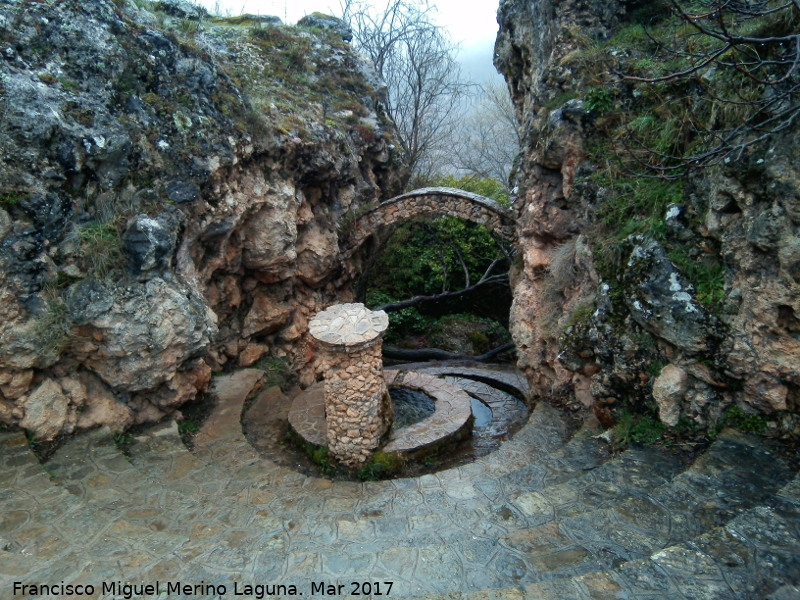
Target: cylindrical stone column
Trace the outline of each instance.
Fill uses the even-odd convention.
[[[322,351],[325,385],[324,398],[329,452],[340,462],[349,467],[356,467],[365,463],[376,449],[393,421],[393,409],[384,378],[381,351],[383,335],[388,326],[388,317],[384,311],[371,311],[362,304],[353,303],[332,306],[316,315],[309,325],[310,334],[319,342]]]

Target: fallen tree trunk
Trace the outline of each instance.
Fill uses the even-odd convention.
[[[422,303],[454,299],[471,293],[486,285],[498,283],[504,285],[508,285],[508,272],[495,275],[490,275],[496,266],[508,260],[507,258],[501,258],[493,261],[486,271],[481,279],[477,283],[471,284],[467,275],[467,284],[463,289],[452,291],[445,291],[441,293],[424,296],[416,296],[406,300],[386,304],[372,309],[376,311],[383,311],[388,312],[395,311],[414,306]]]
[[[403,349],[387,346],[383,346],[383,356],[391,359],[411,362],[415,362],[437,360],[469,360],[479,362],[486,362],[503,353],[515,349],[515,343],[507,343],[484,354],[477,356],[472,356],[454,353],[444,350],[436,348],[412,349]]]

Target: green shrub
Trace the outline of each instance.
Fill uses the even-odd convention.
[[[683,195],[683,181],[668,181],[652,178],[611,178],[607,172],[598,172],[592,179],[606,190],[607,195],[598,206],[596,213],[600,223],[605,229],[605,233],[620,241],[633,234],[644,234],[663,240],[665,230],[663,224],[666,208],[671,204],[681,202]]]
[[[409,335],[418,335],[428,331],[435,319],[422,315],[416,307],[409,307],[404,309],[388,312],[389,326],[384,338],[390,344],[398,343]],[[397,299],[380,290],[370,290],[367,295],[366,305],[373,308],[398,301]]]
[[[668,363],[667,361],[659,360],[654,360],[645,369],[648,375],[650,375],[653,379],[659,376],[664,368]]]
[[[726,425],[734,428],[746,433],[761,433],[765,431],[767,427],[766,419],[761,415],[754,414],[750,415],[745,414],[741,408],[733,404],[724,410],[722,426]]]
[[[265,387],[272,387],[277,386],[285,391],[289,384],[292,376],[292,372],[287,358],[281,358],[270,356],[262,356],[253,366],[253,368],[260,369],[266,372],[264,383]]]
[[[71,91],[77,91],[79,88],[79,84],[74,80],[64,77],[59,77],[58,80],[64,90]]]
[[[16,190],[7,190],[3,191],[0,191],[0,206],[6,207],[10,207],[18,204],[22,200],[26,197],[26,194]]]
[[[709,310],[716,313],[722,310],[725,298],[725,267],[720,258],[712,255],[703,255],[697,258],[693,258],[687,255],[683,249],[677,249],[667,253],[670,259],[695,287],[695,296],[699,303]]]
[[[447,175],[427,179],[419,182],[421,187],[431,186],[438,187],[451,187],[478,194],[495,201],[504,206],[509,206],[510,199],[508,189],[502,182],[490,177],[480,177],[469,175],[458,177],[451,175]]]
[[[653,445],[661,438],[664,433],[665,429],[664,425],[652,417],[645,415],[636,414],[628,410],[623,409],[615,413],[616,423],[613,430],[615,447],[622,449],[634,444]]]
[[[125,456],[129,457],[131,449],[135,441],[133,436],[127,432],[115,432],[113,435],[113,439],[116,446]]]
[[[585,301],[578,304],[574,309],[567,319],[565,324],[565,328],[570,328],[582,325],[590,320],[596,309],[594,298],[590,298]]]
[[[33,335],[40,352],[50,359],[57,359],[66,346],[72,341],[74,324],[66,305],[59,295],[56,287],[46,287],[42,296],[45,302],[45,311],[36,319],[33,331]]]
[[[610,111],[614,104],[614,101],[611,92],[608,88],[592,88],[585,94],[584,104],[587,109],[599,116],[603,115]]]
[[[360,479],[366,481],[372,481],[391,477],[400,473],[405,465],[405,461],[402,456],[396,453],[387,453],[380,451],[376,451],[372,456],[367,463],[357,471],[356,476]]]
[[[334,476],[338,471],[333,459],[329,452],[329,449],[325,446],[320,446],[304,441],[302,444],[302,448],[307,457],[316,465],[320,468],[320,470],[325,476]]]
[[[562,106],[567,102],[578,97],[578,92],[573,90],[561,93],[557,95],[549,100],[544,104],[544,108],[548,110],[553,110]]]
[[[640,23],[632,23],[617,31],[614,35],[606,44],[611,47],[617,46],[628,47],[635,47],[640,48],[645,46],[649,40],[644,26]]]
[[[481,317],[467,313],[457,313],[442,317],[432,322],[428,330],[428,340],[430,346],[461,354],[479,355],[511,341],[508,331],[499,323],[489,318]]]
[[[93,276],[100,278],[107,276],[114,269],[123,265],[122,245],[120,235],[116,226],[112,224],[93,223],[82,227],[78,232],[78,236],[81,242],[81,255],[88,264],[88,269]]]
[[[192,419],[188,418],[184,418],[184,419],[178,422],[178,432],[182,438],[187,437],[193,436],[198,433],[200,427],[198,423]]]

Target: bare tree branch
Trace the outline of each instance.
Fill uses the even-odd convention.
[[[418,305],[423,303],[455,299],[471,293],[484,286],[490,284],[495,283],[508,285],[508,274],[501,274],[480,281],[468,287],[459,290],[424,296],[416,296],[406,300],[388,304],[378,307],[372,310],[382,310],[386,312],[391,312]]]
[[[443,29],[432,22],[433,7],[426,0],[388,0],[383,9],[377,10],[363,0],[345,0],[341,5],[343,18],[353,29],[355,46],[373,60],[378,72],[386,83],[388,92],[387,111],[397,127],[399,145],[405,151],[411,174],[417,174],[425,170],[431,170],[438,151],[445,147],[448,138],[446,134],[453,126],[461,100],[469,93],[471,85],[461,80],[459,64],[454,60],[455,48],[446,37]]]
[[[520,150],[521,139],[515,112],[508,90],[504,86],[496,85],[481,86],[477,103],[470,118],[464,121],[460,127],[454,131],[454,141],[451,153],[455,158],[455,166],[477,177],[494,179],[508,185],[511,172]]]
[[[691,79],[701,91],[698,100],[715,104],[708,122],[691,119],[689,124],[695,136],[702,141],[701,149],[688,155],[656,151],[638,138],[636,132],[629,130],[623,142],[634,159],[647,169],[664,177],[678,177],[688,168],[707,167],[740,157],[745,150],[762,142],[793,125],[800,114],[800,36],[797,25],[800,21],[800,2],[793,0],[778,5],[772,0],[699,0],[689,9],[683,0],[669,0],[673,13],[696,32],[706,43],[690,45],[685,36],[683,45],[677,46],[664,43],[647,33],[660,49],[688,61],[689,65],[673,72],[652,77],[618,73],[624,80],[654,84]],[[713,123],[716,106],[732,106],[744,114],[734,123]],[[724,77],[729,89],[715,89],[714,79]]]
[[[386,312],[391,312],[418,305],[422,303],[454,299],[471,293],[486,285],[493,284],[501,284],[508,285],[508,273],[506,272],[494,275],[492,273],[497,266],[507,261],[507,259],[501,258],[493,261],[486,270],[479,281],[470,285],[468,280],[466,286],[460,290],[448,291],[439,294],[427,295],[420,295],[401,301],[386,304],[373,309],[374,310],[382,310]]]

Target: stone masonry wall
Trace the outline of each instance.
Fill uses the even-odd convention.
[[[378,447],[393,421],[393,409],[384,378],[381,348],[382,337],[388,326],[388,316],[382,311],[372,311],[357,302],[332,306],[316,315],[310,324],[310,334],[320,343],[325,383],[324,399],[327,429],[327,441],[329,450],[338,461],[350,467],[356,467],[366,462]]]
[[[507,239],[514,239],[515,226],[510,211],[498,203],[479,195],[451,188],[423,188],[397,197],[382,203],[377,207],[366,212],[357,219],[346,242],[349,248],[356,248],[379,228],[401,221],[424,215],[450,215],[480,224]]]
[[[325,401],[328,445],[331,453],[341,462],[349,466],[356,466],[366,462],[379,445],[391,422],[392,407],[383,376],[381,344],[346,353],[330,351],[325,354]]]

